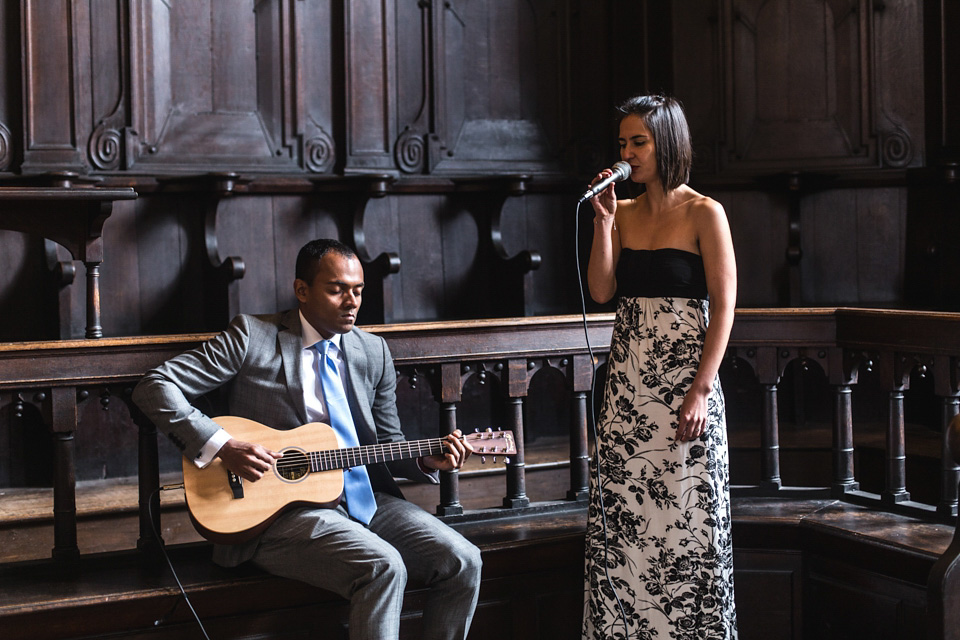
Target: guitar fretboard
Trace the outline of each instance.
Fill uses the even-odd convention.
[[[311,472],[317,472],[349,468],[362,465],[435,455],[441,455],[445,453],[444,439],[436,438],[423,440],[371,445],[340,449],[311,452],[307,453]]]

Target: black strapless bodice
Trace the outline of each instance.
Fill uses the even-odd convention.
[[[641,250],[624,248],[621,251],[616,271],[618,297],[673,297],[706,299],[708,294],[705,273],[701,256],[684,250],[669,248],[650,250]]]

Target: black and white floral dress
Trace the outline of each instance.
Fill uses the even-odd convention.
[[[677,415],[699,365],[708,319],[708,309],[705,277],[701,256],[677,249],[622,250],[617,270],[619,303],[611,345],[604,401],[598,425],[598,452],[591,461],[591,486],[586,551],[586,575],[583,637],[591,640],[630,639],[736,639],[728,457],[724,402],[719,380],[715,380],[708,402],[708,422],[702,438],[688,442],[676,442]],[[598,485],[595,465],[599,462],[600,479]]]

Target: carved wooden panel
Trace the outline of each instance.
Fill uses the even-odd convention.
[[[925,72],[928,139],[931,145],[931,154],[935,160],[956,161],[960,156],[960,83],[955,82],[960,72],[960,42],[946,34],[955,34],[960,27],[960,4],[949,0],[926,0],[924,4]]]
[[[10,3],[0,3],[0,173],[10,170],[14,165],[19,134],[20,112],[20,76],[19,72],[20,34],[20,22],[18,18],[17,5]]]
[[[435,135],[431,136],[429,147],[429,166],[433,173],[476,171],[488,172],[559,170],[559,141],[564,140],[568,125],[562,104],[567,86],[567,73],[562,64],[567,47],[564,16],[553,0],[503,0],[496,2],[453,1],[432,3],[435,36],[434,57]]]
[[[220,168],[238,170],[289,170],[298,168],[302,152],[300,135],[303,129],[302,80],[297,61],[300,48],[296,10],[304,4],[293,0],[238,1],[232,0],[195,1],[189,2],[140,2],[131,4],[131,102],[134,106],[130,127],[126,132],[127,168],[158,171]],[[330,168],[326,161],[307,163],[311,170]]]
[[[923,120],[915,97],[922,89],[921,21],[919,0],[894,3],[865,0],[719,0],[711,6],[690,7],[674,4],[674,21],[684,47],[677,49],[675,76],[677,91],[691,112],[699,170],[730,174],[766,174],[786,170],[810,169],[839,171],[908,167],[923,162]]]
[[[26,94],[24,102],[24,161],[22,167],[25,172],[35,172],[83,168],[83,159],[80,151],[85,132],[83,116],[87,111],[89,93],[84,86],[87,79],[82,62],[86,57],[82,46],[89,21],[84,4],[67,0],[27,0],[21,4],[23,27],[22,73]]]

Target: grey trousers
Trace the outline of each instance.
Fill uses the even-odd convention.
[[[428,586],[428,595],[423,614],[424,638],[440,640],[465,640],[478,599],[481,570],[480,550],[441,521],[417,506],[388,494],[377,492],[378,509],[368,527],[348,517],[344,509],[297,509],[284,514],[266,530],[252,559],[255,565],[272,574],[299,580],[337,593],[350,601],[349,627],[351,640],[394,640],[398,638],[401,607],[408,576],[418,584]]]

